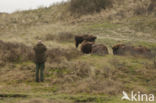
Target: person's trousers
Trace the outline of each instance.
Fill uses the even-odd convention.
[[[44,80],[44,73],[45,63],[36,63],[36,82],[41,82],[39,81],[43,82]],[[40,79],[39,77],[40,74]]]

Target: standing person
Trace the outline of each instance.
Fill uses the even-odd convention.
[[[44,80],[44,71],[46,59],[47,58],[46,53],[47,49],[45,45],[43,44],[41,40],[39,40],[37,44],[36,44],[34,48],[35,56],[36,70],[36,82],[41,82],[39,81],[43,82]],[[40,80],[39,77],[39,73],[40,75]]]

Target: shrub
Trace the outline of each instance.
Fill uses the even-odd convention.
[[[112,6],[112,0],[71,0],[70,5],[70,11],[73,13],[84,14],[88,13],[99,12],[103,9],[107,9],[105,8]]]
[[[33,53],[32,48],[20,43],[13,43],[0,41],[0,51],[1,61],[6,62],[19,62],[24,61],[33,60]]]
[[[34,52],[32,48],[20,43],[16,43],[6,42],[0,41],[0,66],[4,64],[2,63],[13,62],[18,62],[29,61],[33,61],[34,59]],[[79,51],[75,48],[68,49],[60,48],[54,48],[52,49],[48,49],[47,53],[48,57],[48,62],[60,62],[64,60],[64,59],[69,60],[77,57],[81,55],[81,52]]]

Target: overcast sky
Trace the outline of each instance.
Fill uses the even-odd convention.
[[[66,0],[0,0],[0,12],[6,12],[10,13],[18,10],[22,10],[33,9],[43,6],[48,6],[54,3],[64,1],[68,1]]]

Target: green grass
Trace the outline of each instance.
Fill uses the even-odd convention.
[[[10,100],[11,102],[12,103],[16,103],[18,101],[22,102],[25,101],[32,102],[36,100],[41,101],[45,101],[45,103],[48,103],[48,101],[55,101],[57,103],[58,103],[57,101],[61,101],[59,100],[66,102],[72,103],[72,102],[76,103],[74,102],[93,103],[114,103],[118,102],[123,103],[141,103],[139,102],[135,102],[135,101],[133,102],[125,100],[121,100],[121,98],[119,97],[111,97],[103,95],[89,95],[79,94],[75,95],[65,94],[58,95],[50,94],[44,94],[41,96],[32,96],[36,99],[32,99],[31,97],[21,98],[5,98],[4,100],[0,101],[0,102],[5,103],[9,102]],[[152,101],[151,103],[153,103]]]

